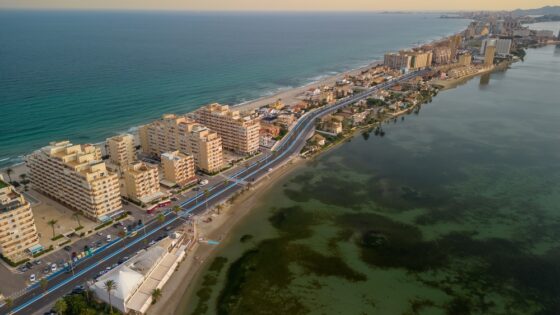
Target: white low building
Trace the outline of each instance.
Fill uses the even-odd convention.
[[[152,293],[154,289],[161,289],[169,279],[180,261],[181,261],[185,254],[186,245],[181,244],[182,234],[174,233],[171,237],[167,237],[148,249],[142,251],[121,265],[98,278],[91,288],[98,298],[107,303],[110,301],[113,306],[125,314],[145,314],[152,301]],[[105,288],[105,284],[108,280],[112,280],[116,284],[116,288],[112,292],[109,300],[109,293]]]

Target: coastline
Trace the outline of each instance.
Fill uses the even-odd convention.
[[[349,140],[359,135],[364,131],[375,127],[375,124],[356,128],[339,141],[317,152],[305,159],[298,157],[283,166],[278,172],[274,172],[266,182],[259,183],[251,189],[252,194],[243,194],[240,199],[229,205],[225,213],[219,216],[219,220],[210,223],[205,234],[209,239],[228,240],[235,235],[229,234],[242,220],[250,214],[258,203],[260,197],[264,195],[273,184],[299,167],[304,167],[306,162],[312,160],[325,153],[338,148]],[[223,244],[214,247],[198,242],[178,268],[177,273],[163,289],[163,298],[149,309],[150,313],[165,315],[176,315],[181,306],[187,302],[180,299],[185,296],[192,297],[198,281],[204,275],[203,271],[207,268],[209,263],[219,252]],[[486,71],[455,80],[440,91],[457,88],[463,83],[480,76],[498,71],[502,71],[509,68],[510,63],[505,63],[492,68]],[[418,105],[402,111],[385,118],[381,123],[381,125],[393,119],[410,114]],[[258,104],[266,98],[253,101]],[[253,102],[241,105],[254,106]],[[270,96],[265,99],[269,99],[276,96]],[[228,221],[227,218],[235,218]]]
[[[226,243],[234,236],[229,232],[233,229],[248,215],[252,212],[255,207],[260,201],[262,196],[268,192],[269,188],[275,184],[280,180],[298,168],[303,167],[307,160],[296,158],[285,164],[279,169],[269,175],[269,178],[262,180],[232,203],[227,206],[219,216],[212,216],[212,222],[199,224],[199,233],[206,239],[220,240],[220,245],[211,245],[199,242],[187,253],[184,259],[178,266],[174,275],[162,289],[162,296],[157,303],[151,306],[148,310],[150,314],[167,315],[175,315],[182,303],[181,298],[186,295],[192,295],[199,278],[204,275],[203,270],[208,267],[207,263],[211,261],[219,252],[221,247]],[[206,214],[202,217],[210,217],[211,215]]]

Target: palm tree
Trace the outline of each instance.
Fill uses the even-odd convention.
[[[206,210],[208,210],[208,204],[209,190],[207,189],[205,190],[204,191],[205,200],[206,206]]]
[[[53,237],[53,239],[56,235],[55,230],[55,226],[58,222],[57,220],[53,219],[52,219],[46,223],[52,227]]]
[[[157,301],[162,295],[161,289],[157,288],[156,288],[151,291],[152,300],[152,304],[155,304]]]
[[[46,278],[42,278],[40,281],[40,286],[44,292],[45,291],[46,291],[48,283],[48,280]]]
[[[74,212],[76,213],[73,213],[73,216],[76,220],[78,224],[78,227],[81,227],[81,224],[79,216],[80,214],[78,212]]]
[[[9,183],[10,182],[12,181],[11,176],[11,175],[13,172],[14,171],[10,168],[7,168],[5,172],[9,179]]]
[[[159,213],[157,217],[157,218],[160,223],[164,221],[165,221],[165,216],[161,213]]]
[[[68,307],[68,306],[65,300],[61,298],[62,299],[58,299],[54,305],[54,309],[57,314],[61,315],[65,313]]]
[[[23,173],[19,175],[20,178],[22,183],[25,184],[26,182],[27,174]]]
[[[217,214],[220,215],[221,211],[223,208],[223,204],[219,204],[216,206]]]
[[[177,205],[175,205],[172,209],[172,211],[176,214],[177,214],[182,210],[181,206]]]
[[[13,305],[13,300],[10,298],[6,298],[4,301],[6,306],[7,306],[8,309],[11,309]]]
[[[113,312],[113,307],[111,301],[111,295],[112,291],[116,290],[117,286],[116,282],[113,280],[106,280],[108,281],[104,282],[104,289],[107,291],[108,295],[110,310],[110,314],[114,313]]]

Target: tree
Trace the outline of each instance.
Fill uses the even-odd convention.
[[[68,306],[65,300],[63,299],[59,299],[55,302],[54,306],[54,310],[57,314],[62,315],[67,311],[68,307]]]
[[[205,201],[206,205],[206,210],[208,210],[208,200],[209,194],[210,194],[208,189],[204,190]]]
[[[48,280],[46,278],[42,278],[40,281],[40,286],[44,292],[46,291],[48,283]]]
[[[172,209],[172,211],[176,214],[177,214],[182,210],[181,206],[177,205],[175,205]]]
[[[27,183],[27,174],[23,173],[19,175],[20,178],[22,183],[25,184]]]
[[[112,291],[116,290],[117,286],[116,282],[112,280],[108,280],[104,282],[104,289],[107,291],[108,295],[110,310],[110,314],[114,313],[113,312],[113,307],[111,301],[111,299]]]
[[[80,217],[79,219],[80,214],[78,212],[74,212],[76,213],[73,213],[73,216],[76,220],[78,224],[78,227],[81,227]]]
[[[165,221],[165,216],[161,213],[159,213],[157,217],[158,221],[161,223]]]
[[[13,306],[13,300],[10,298],[6,298],[4,301],[4,302],[8,309],[11,309]]]
[[[13,170],[11,168],[7,168],[5,172],[9,179],[9,183],[10,182],[12,181],[11,176],[12,173],[13,175]]]
[[[56,235],[55,230],[55,226],[58,222],[57,220],[53,219],[52,219],[46,223],[52,227],[53,237],[53,239]]]
[[[151,291],[152,300],[152,304],[155,304],[157,301],[162,295],[161,289],[157,288],[156,288]]]

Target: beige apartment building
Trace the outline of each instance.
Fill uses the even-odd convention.
[[[472,55],[469,53],[464,53],[460,55],[459,54],[458,60],[458,64],[462,66],[470,66],[472,62]]]
[[[162,118],[147,125],[142,126],[139,130],[141,146],[144,153],[149,155],[160,156],[163,152],[178,151],[192,155],[195,163],[196,167],[206,172],[213,173],[218,172],[223,167],[222,143],[222,139],[217,133],[186,117],[173,114],[166,114]]]
[[[247,155],[256,153],[259,148],[259,139],[260,121],[258,117],[254,116],[242,116],[239,111],[231,110],[228,105],[222,105],[215,103],[203,107],[195,112],[195,119],[200,123],[217,132],[222,139],[223,147],[234,152]]]
[[[128,165],[136,162],[136,156],[134,138],[131,134],[124,134],[116,136],[106,139],[107,151],[108,156],[109,154],[109,160],[114,164],[120,167],[125,167]]]
[[[178,151],[172,151],[170,152],[166,152],[161,155],[161,162],[163,170],[163,176],[165,180],[180,186],[190,183],[196,180],[195,171],[194,158],[190,155],[185,154]]]
[[[163,196],[160,190],[158,166],[149,164],[142,162],[138,162],[130,165],[123,169],[123,175],[124,185],[123,194],[130,199],[136,201],[146,204]]]
[[[12,186],[3,181],[1,174],[0,177],[0,254],[9,259],[15,262],[20,261],[27,256],[25,252],[31,248],[39,245],[37,232],[32,211],[30,205],[21,194],[16,191]]]
[[[493,65],[495,56],[496,48],[496,46],[488,46],[485,51],[484,58],[484,65],[489,67]]]
[[[120,212],[122,208],[118,175],[107,170],[106,165],[101,159],[101,152],[98,147],[91,145],[74,145],[68,141],[51,142],[50,145],[37,150],[27,157],[26,162],[28,167],[31,182],[37,190],[92,219],[105,220],[110,216]]]
[[[384,65],[389,67],[393,69],[402,70],[413,70],[420,69],[431,66],[432,62],[433,55],[431,51],[401,51],[397,53],[389,53],[384,55]]]

